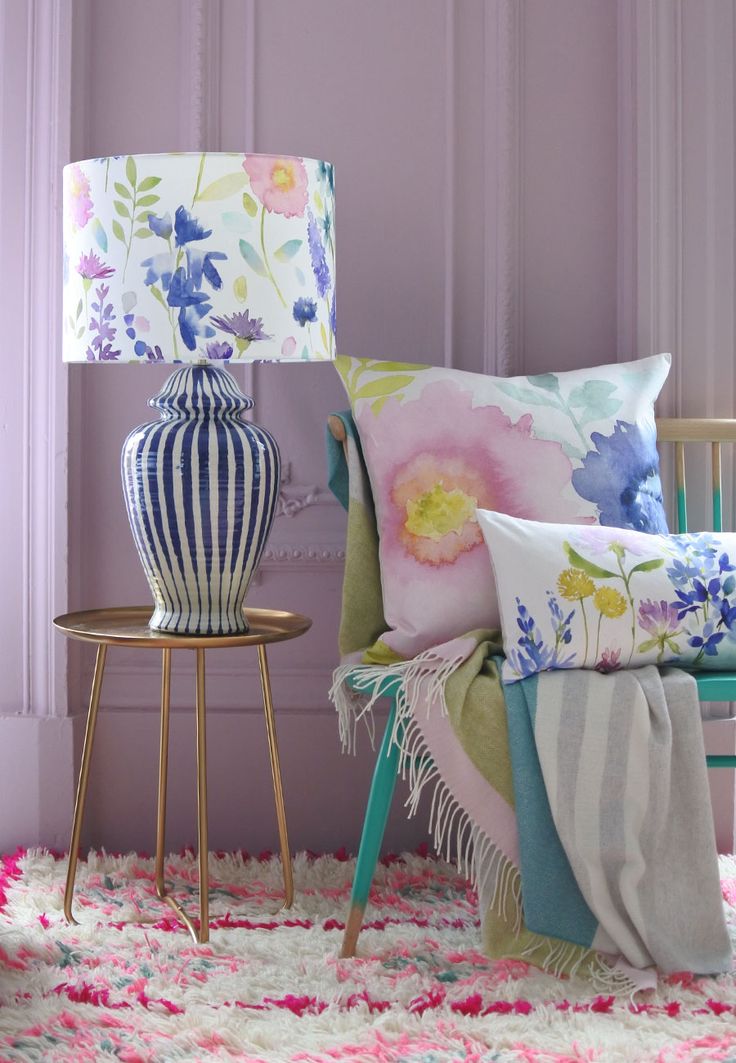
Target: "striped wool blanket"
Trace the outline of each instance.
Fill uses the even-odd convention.
[[[395,739],[400,751],[400,770],[409,783],[408,814],[416,813],[422,795],[429,791],[430,829],[437,850],[455,858],[479,891],[484,951],[492,958],[519,958],[557,974],[580,974],[610,988],[633,989],[648,983],[631,972],[655,962],[670,970],[670,960],[658,945],[669,931],[650,926],[651,896],[643,910],[623,913],[638,934],[639,952],[610,932],[614,924],[609,908],[600,911],[584,877],[577,881],[578,864],[591,856],[587,846],[582,858],[564,842],[582,838],[574,812],[585,806],[584,787],[590,782],[592,795],[601,793],[601,779],[589,776],[588,765],[600,765],[600,757],[579,764],[580,799],[576,785],[571,822],[559,829],[556,878],[540,847],[540,863],[522,861],[522,841],[542,823],[524,802],[526,767],[515,769],[512,754],[530,759],[537,746],[535,728],[547,724],[547,684],[579,676],[575,719],[589,719],[590,732],[582,732],[593,744],[598,710],[591,689],[613,691],[622,674],[601,677],[596,673],[558,673],[504,687],[499,676],[500,633],[476,630],[408,661],[398,660],[380,640],[386,626],[382,610],[377,534],[370,487],[351,416],[346,413],[347,453],[328,435],[330,486],[348,511],[347,546],[339,645],[343,662],[336,671],[331,695],[337,708],[343,747],[354,748],[358,723],[365,722],[373,736],[373,711],[380,683],[392,676],[397,681]],[[692,803],[705,817],[705,765],[701,736],[692,746],[685,773],[680,760],[687,757],[687,735],[670,743],[667,777],[675,784],[657,794],[656,814],[646,815],[645,787],[659,781],[665,754],[659,739],[666,730],[670,691],[653,702],[660,723],[649,728],[654,742],[640,763],[622,756],[619,765],[633,815],[641,815],[643,860],[661,862],[661,869],[648,868],[643,881],[661,886],[677,855],[691,851],[689,846],[665,858],[651,828],[669,808],[673,818]],[[722,970],[724,961],[723,913],[708,887],[702,919],[711,927],[704,951],[681,965],[683,969]],[[717,885],[717,864],[712,824],[702,832],[704,848],[695,871]],[[570,799],[553,792],[543,833],[551,837],[550,823],[570,812]],[[529,921],[527,891],[536,899],[545,895],[545,915],[535,907]],[[609,852],[606,830],[598,831],[598,854]],[[669,879],[669,892],[677,898],[680,870]],[[617,870],[600,866],[600,880],[608,883]],[[561,739],[539,761],[560,756]],[[514,725],[527,718],[526,742]],[[570,882],[577,883],[576,909],[570,899]],[[601,701],[611,707],[619,702],[612,692]],[[678,729],[681,714],[677,708],[670,728]],[[557,775],[568,773],[570,764],[559,762]],[[627,748],[632,758],[638,751],[633,737]],[[627,881],[626,902],[637,892]],[[690,794],[690,782],[700,771],[700,781]],[[559,716],[561,732],[567,725],[565,712]],[[645,693],[636,706],[644,713]],[[691,919],[689,909],[681,911],[685,921]],[[524,841],[525,854],[535,850]],[[646,759],[648,775],[641,774]]]
[[[722,904],[696,680],[679,669],[648,667],[605,675],[589,671],[548,672],[505,687],[520,855],[524,917],[529,928],[611,954],[620,954],[634,969],[654,966],[665,972],[688,970],[706,974],[731,970],[731,950]]]

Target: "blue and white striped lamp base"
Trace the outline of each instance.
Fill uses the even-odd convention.
[[[123,488],[132,531],[155,602],[150,628],[175,634],[225,635],[248,631],[242,603],[267,541],[275,511],[280,481],[280,457],[275,441],[266,431],[239,418],[254,403],[241,393],[229,371],[217,367],[195,365],[177,369],[149,404],[162,412],[160,420],[136,428],[126,439],[122,453]]]

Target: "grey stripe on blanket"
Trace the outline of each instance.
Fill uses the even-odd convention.
[[[699,704],[694,679],[679,669],[649,666],[606,676],[581,670],[542,673],[536,686],[526,687],[525,698],[552,818],[581,895],[597,922],[591,946],[605,952],[619,953],[635,968],[655,965],[663,972],[686,970],[710,974],[730,970],[731,950],[722,904]],[[543,932],[555,935],[554,907],[550,904]],[[522,885],[531,870],[522,860]]]

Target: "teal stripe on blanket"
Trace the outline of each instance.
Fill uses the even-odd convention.
[[[599,924],[582,896],[555,828],[537,753],[534,732],[537,704],[538,676],[534,676],[504,686],[508,723],[510,752],[520,850],[520,864],[524,917],[527,927],[532,931],[590,947]],[[502,658],[496,660],[500,670]]]

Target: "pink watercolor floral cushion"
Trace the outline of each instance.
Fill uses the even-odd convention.
[[[396,655],[407,658],[470,630],[500,626],[491,570],[475,510],[480,507],[521,517],[565,523],[599,523],[653,532],[668,531],[662,504],[653,405],[668,373],[671,356],[664,354],[634,362],[532,377],[498,378],[438,367],[341,357],[335,363],[350,398],[365,457],[376,509],[384,609],[389,628],[372,657],[379,660]]]
[[[732,669],[736,667],[736,534],[655,535],[601,526],[585,527],[529,521],[480,510],[477,514],[492,560],[500,608],[506,658],[501,675],[506,683],[546,670],[569,668],[594,668],[603,672],[652,664],[677,663],[691,668]]]

